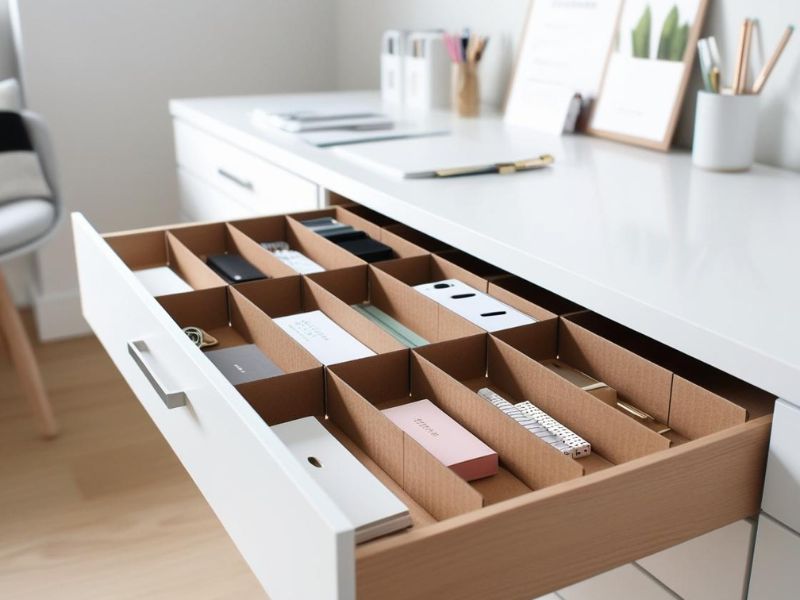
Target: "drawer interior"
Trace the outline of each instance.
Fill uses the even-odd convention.
[[[295,221],[319,215],[319,211],[289,217],[275,217],[106,236],[108,243],[131,269],[168,265],[196,290],[157,299],[178,327],[199,326],[219,340],[219,349],[254,342],[285,374],[237,386],[237,390],[269,425],[313,415],[410,508],[412,528],[361,544],[356,549],[357,586],[362,597],[413,598],[438,593],[448,584],[464,598],[529,598],[659,550],[757,511],[774,397],[586,311],[543,290],[482,268],[463,256],[425,254],[369,265],[331,261],[326,272],[304,277],[289,273],[257,242],[281,238],[321,262],[329,250]],[[426,398],[497,452],[501,464],[497,475],[468,483],[442,464],[382,414],[383,409]],[[445,278],[457,278],[539,319],[532,324],[488,335],[408,287]],[[273,318],[318,309],[376,352],[375,356],[324,368],[273,322]],[[580,459],[565,455],[531,434],[475,392],[486,386],[511,402],[529,400],[592,444],[592,455]],[[210,253],[236,252],[273,278],[227,287],[203,262]],[[431,344],[410,351],[351,306],[368,300],[427,339]],[[613,389],[619,399],[671,428],[662,433],[604,396],[582,388],[545,365],[556,359]],[[339,206],[320,213],[358,222],[365,217]],[[508,580],[499,587],[473,583],[482,576],[496,584],[500,573]],[[369,223],[380,231],[397,229],[397,223]]]

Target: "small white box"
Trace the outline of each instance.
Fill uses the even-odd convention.
[[[309,312],[296,314],[273,319],[275,323],[300,344],[322,364],[327,365],[373,356],[374,352],[319,310]]]
[[[413,32],[406,38],[404,83],[405,93],[405,104],[408,109],[427,110],[435,108],[450,108],[450,61],[448,57],[441,32]]]
[[[383,33],[381,56],[381,92],[383,102],[390,105],[401,106],[404,102],[404,59],[408,32],[399,30],[388,30]]]

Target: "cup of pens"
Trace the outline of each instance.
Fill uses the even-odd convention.
[[[478,116],[480,109],[480,89],[478,73],[478,66],[488,42],[488,37],[472,35],[466,32],[462,35],[444,34],[445,45],[452,64],[452,79],[451,83],[453,108],[460,117],[473,117]]]
[[[743,171],[749,169],[754,161],[758,126],[760,94],[779,59],[793,31],[792,27],[787,28],[773,53],[753,81],[752,86],[748,86],[748,67],[752,32],[756,21],[746,18],[741,29],[735,64],[729,87],[722,80],[721,58],[714,36],[698,40],[698,56],[705,89],[698,90],[692,156],[693,163],[700,168],[718,171]]]

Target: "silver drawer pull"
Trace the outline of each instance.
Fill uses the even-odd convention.
[[[251,191],[255,188],[251,181],[243,179],[229,172],[222,168],[218,168],[217,173],[221,176],[233,182],[243,188],[247,189]]]
[[[156,391],[168,409],[171,409],[186,405],[187,399],[184,391],[177,391],[169,390],[154,372],[148,364],[145,354],[149,352],[147,344],[141,340],[127,342],[128,351],[145,376]]]

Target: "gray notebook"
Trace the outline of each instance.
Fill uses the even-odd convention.
[[[269,378],[284,373],[281,369],[276,365],[254,344],[248,344],[223,349],[207,351],[206,355],[217,368],[232,384],[236,385]]]

